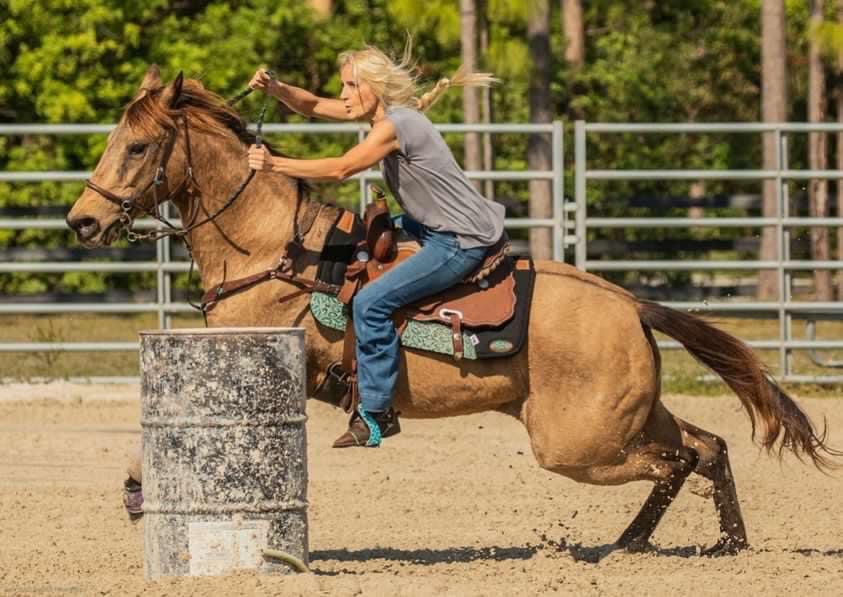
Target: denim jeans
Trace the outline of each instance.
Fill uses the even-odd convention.
[[[394,311],[403,306],[446,289],[458,283],[479,266],[486,252],[486,247],[462,249],[454,233],[432,231],[403,216],[402,227],[418,239],[422,246],[418,252],[361,289],[353,300],[353,323],[357,342],[356,349],[360,403],[364,411],[381,412],[389,408],[399,369],[399,339],[391,317]]]

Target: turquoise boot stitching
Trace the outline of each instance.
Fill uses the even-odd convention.
[[[380,427],[370,414],[365,411],[362,406],[358,405],[358,412],[369,429],[370,433],[369,439],[367,440],[366,447],[376,447],[380,446],[382,439]]]

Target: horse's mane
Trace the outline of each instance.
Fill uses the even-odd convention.
[[[165,88],[162,86],[151,89],[142,89],[134,99],[128,103],[121,121],[137,133],[153,138],[159,136],[162,129],[173,130],[179,126],[179,118],[183,116],[187,117],[191,127],[208,133],[224,136],[233,133],[244,144],[250,145],[256,142],[256,136],[248,130],[246,122],[234,108],[222,97],[204,87],[199,80],[192,79],[184,79],[178,98],[172,106],[165,106],[160,97]],[[301,193],[310,189],[305,181],[299,178],[292,177]],[[263,142],[272,154],[281,155],[270,143]]]
[[[185,79],[178,97],[173,106],[165,106],[159,99],[165,88],[143,89],[126,107],[122,121],[137,132],[154,135],[162,128],[172,129],[178,125],[178,118],[183,115],[187,115],[191,126],[211,133],[223,135],[233,132],[243,143],[252,144],[256,137],[247,129],[246,122],[235,109],[220,96],[204,87],[199,81],[192,79]]]

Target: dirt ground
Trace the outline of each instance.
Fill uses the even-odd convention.
[[[60,384],[0,386],[0,595],[82,594],[87,595],[530,595],[554,593],[584,595],[843,595],[843,471],[830,478],[788,456],[782,464],[760,452],[749,442],[749,424],[735,397],[707,398],[676,396],[665,398],[669,408],[689,420],[727,438],[752,549],[737,556],[715,559],[696,556],[698,549],[716,541],[717,521],[706,483],[692,478],[666,515],[655,536],[656,552],[640,555],[610,552],[609,545],[632,519],[650,488],[645,483],[609,488],[580,485],[537,468],[520,423],[497,413],[438,421],[404,421],[404,432],[376,450],[331,450],[328,445],[345,426],[344,414],[324,404],[309,402],[310,519],[312,574],[293,577],[259,577],[246,573],[224,578],[186,578],[147,582],[143,579],[143,522],[133,526],[124,516],[119,493],[127,453],[140,440],[138,386],[93,386]],[[827,417],[832,445],[843,446],[843,400],[805,399],[803,405],[818,422]]]

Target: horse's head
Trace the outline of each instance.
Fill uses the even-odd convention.
[[[109,136],[106,148],[98,163],[86,188],[71,209],[66,218],[68,225],[75,231],[80,242],[89,247],[111,244],[137,214],[153,211],[156,197],[166,197],[169,188],[183,179],[184,157],[180,154],[183,150],[176,141],[179,134],[179,117],[181,113],[177,105],[182,94],[183,80],[181,73],[170,85],[162,85],[158,67],[153,65],[148,70],[135,97],[127,107],[117,126]],[[181,174],[173,167],[177,164],[182,166]]]

